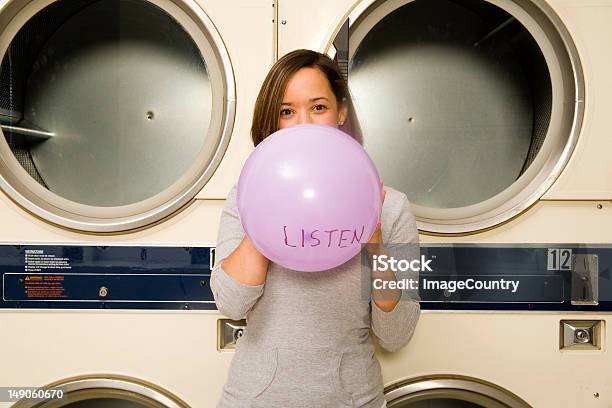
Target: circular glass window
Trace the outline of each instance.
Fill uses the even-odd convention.
[[[389,386],[385,390],[388,408],[531,408],[528,404],[516,395],[492,383],[474,378],[463,376],[440,375],[438,376],[428,376],[416,378]]]
[[[72,228],[96,231],[116,231],[142,226],[164,217],[190,200],[211,176],[225,149],[233,120],[233,82],[227,56],[212,24],[196,3],[190,1],[176,2],[161,0],[59,0],[45,7],[35,0],[19,11],[2,32],[3,56],[0,77],[0,122],[4,137],[0,141],[1,173],[4,190],[15,200],[43,218]]]
[[[385,183],[406,193],[413,204],[421,229],[434,232],[461,233],[491,227],[516,215],[533,203],[550,185],[563,167],[575,143],[575,131],[582,113],[582,102],[579,96],[582,78],[571,42],[561,24],[547,6],[537,7],[530,1],[503,2],[478,0],[376,1],[372,7],[352,15],[349,45],[349,84],[364,137],[364,146],[376,163]]]
[[[62,407],[64,408],[146,408],[146,406],[139,403],[124,400],[115,398],[95,398],[67,404]]]
[[[12,408],[189,408],[187,404],[175,395],[153,384],[129,377],[124,376],[108,375],[98,376],[93,375],[73,378],[51,384],[41,389],[50,390],[48,394],[56,397],[54,398],[24,399],[16,403]]]
[[[431,399],[415,402],[402,405],[402,407],[409,408],[483,408],[483,406],[481,405],[455,399],[441,398],[435,398]]]

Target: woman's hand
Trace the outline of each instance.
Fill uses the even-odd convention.
[[[383,289],[376,289],[372,288],[372,299],[379,309],[385,312],[389,312],[393,310],[397,304],[401,295],[401,291],[398,289],[391,289],[387,288]],[[383,242],[381,229],[382,213],[382,205],[381,208],[381,213],[374,233],[366,246],[369,256],[373,256],[388,255]],[[390,270],[386,272],[381,272],[373,270],[371,273],[372,280],[379,279],[386,281],[391,281],[396,279],[395,273]],[[381,180],[381,185],[382,203],[384,203],[385,196],[386,194],[383,187],[383,183]]]
[[[383,244],[382,234],[381,230],[382,214],[382,204],[384,204],[385,197],[386,193],[384,189],[383,181],[381,179],[381,202],[382,200],[381,208],[381,212],[379,216],[379,221],[374,232],[372,236],[368,242],[368,244]]]
[[[223,261],[222,266],[225,271],[239,282],[246,285],[255,286],[265,283],[269,264],[269,260],[255,248],[246,234],[236,249]]]

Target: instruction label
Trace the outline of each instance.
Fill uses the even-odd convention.
[[[54,254],[45,254],[43,249],[30,249],[25,251],[24,258],[24,262],[25,272],[38,272],[60,270],[70,270],[71,267],[69,258],[59,257]]]
[[[25,296],[27,299],[46,298],[44,299],[54,298],[54,299],[67,297],[64,286],[65,277],[60,275],[27,275],[23,278],[23,283],[25,292]]]

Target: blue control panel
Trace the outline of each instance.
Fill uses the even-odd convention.
[[[2,276],[2,297],[0,307],[5,308],[131,309],[216,309],[209,284],[214,247],[105,246],[3,245],[0,248],[0,269]]]
[[[422,309],[477,310],[518,310],[605,311],[612,310],[612,281],[610,275],[612,264],[612,246],[599,245],[569,244],[471,245],[426,245],[421,247],[421,252],[428,259],[432,259],[433,271],[420,274],[420,292]],[[427,279],[438,285],[428,284]]]
[[[210,288],[210,276],[214,258],[214,247],[44,245],[0,245],[1,308],[92,309],[126,309],[217,310]],[[518,245],[452,245],[422,245],[421,252],[430,267],[419,273],[418,286],[422,309],[461,310],[565,310],[612,311],[612,246],[592,245],[550,245],[540,244]]]

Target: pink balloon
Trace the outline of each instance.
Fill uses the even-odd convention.
[[[237,201],[241,222],[245,232],[258,250],[271,261],[290,269],[307,272],[326,270],[345,263],[360,252],[361,246],[369,241],[374,232],[379,219],[381,207],[381,191],[379,175],[373,162],[361,145],[345,133],[333,127],[320,125],[295,125],[278,131],[263,140],[248,158],[241,172],[237,189]]]

